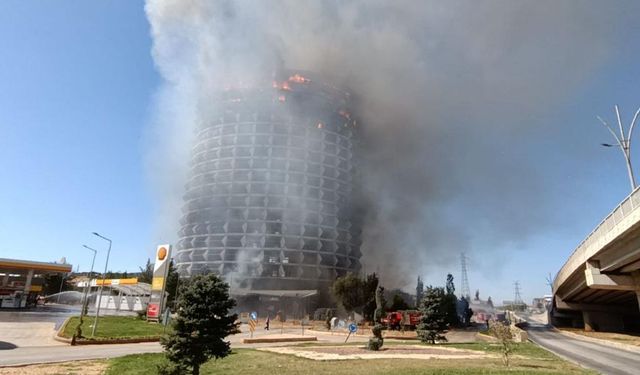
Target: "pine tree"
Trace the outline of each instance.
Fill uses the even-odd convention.
[[[454,278],[452,274],[447,274],[446,284],[445,289],[446,287],[446,294],[449,295],[455,294],[455,290],[454,281],[453,283]]]
[[[154,266],[151,262],[149,258],[148,259],[145,266],[146,267],[139,267],[140,269],[140,273],[139,282],[142,282],[151,284],[153,279]]]
[[[444,309],[445,292],[443,287],[433,287],[429,286],[424,293],[420,306],[421,320],[417,328],[418,334],[423,342],[434,344],[438,341],[447,341],[443,333],[447,330],[446,313]]]
[[[455,292],[454,279],[451,273],[447,275],[447,276],[445,289],[446,293],[443,300],[443,309],[446,315],[446,323],[450,326],[457,326],[460,322],[457,312],[457,298],[454,293]]]
[[[170,260],[169,269],[167,274],[167,278],[165,290],[167,294],[167,298],[166,302],[168,307],[173,311],[174,302],[177,294],[179,282],[179,275],[174,264],[174,260]]]
[[[416,290],[416,308],[419,308],[422,299],[424,288],[424,286],[420,276],[418,276]]]
[[[236,314],[230,315],[229,311],[235,306],[235,300],[231,299],[228,292],[229,286],[225,283],[215,274],[193,276],[190,280],[181,283],[179,296],[176,302],[176,310],[178,314],[173,324],[173,332],[162,338],[161,343],[172,366],[160,368],[160,373],[181,374],[190,372],[195,375],[199,374],[200,366],[212,358],[221,358],[230,354],[230,343],[223,339],[229,335],[238,333],[238,326],[235,322],[237,318]]]

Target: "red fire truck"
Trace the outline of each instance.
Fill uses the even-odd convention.
[[[382,319],[382,323],[389,329],[394,330],[398,330],[402,329],[407,330],[412,330],[417,328],[415,327],[419,324],[421,317],[420,311],[415,310],[402,310],[398,311],[392,312],[387,313],[387,316]]]

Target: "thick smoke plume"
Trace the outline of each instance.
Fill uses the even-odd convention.
[[[364,133],[365,163],[362,172],[369,209],[362,252],[366,271],[379,270],[387,287],[405,287],[432,267],[448,264],[456,268],[458,253],[488,252],[514,246],[552,223],[550,201],[541,199],[544,183],[530,154],[545,130],[538,118],[542,111],[560,106],[604,62],[612,36],[607,30],[615,16],[605,3],[525,1],[403,1],[397,0],[307,1],[291,0],[273,1],[147,0],[146,11],[152,28],[154,62],[166,82],[158,98],[158,112],[154,150],[163,149],[163,158],[154,152],[153,174],[163,176],[161,196],[166,203],[160,216],[171,219],[160,229],[165,237],[176,232],[193,128],[208,117],[212,95],[225,85],[250,84],[283,67],[314,71],[354,93]]]

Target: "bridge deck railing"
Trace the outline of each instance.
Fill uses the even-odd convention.
[[[575,270],[578,266],[585,262],[592,255],[588,254],[587,249],[596,242],[600,241],[608,234],[621,222],[631,214],[636,208],[640,208],[640,186],[629,195],[595,227],[595,228],[577,247],[557,274],[554,280],[553,288],[554,293],[558,288]]]

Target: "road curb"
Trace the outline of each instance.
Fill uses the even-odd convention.
[[[619,349],[640,353],[640,347],[633,345],[615,342],[608,340],[595,338],[582,335],[571,332],[564,331],[556,328],[556,332],[569,337],[580,340],[599,344]]]
[[[150,342],[159,342],[161,337],[159,336],[148,336],[150,337],[131,338],[109,339],[88,339],[86,338],[76,339],[75,345],[98,345],[121,344],[143,343]],[[54,334],[53,339],[57,341],[71,345],[72,338],[63,337],[63,333],[70,321],[72,317],[68,317],[57,332]]]
[[[295,342],[302,342],[317,341],[317,337],[313,336],[309,336],[305,337],[291,337],[269,338],[268,337],[262,338],[246,338],[241,341],[245,344],[266,343],[272,343]]]
[[[79,359],[67,360],[63,359],[61,360],[47,361],[45,362],[21,363],[5,365],[0,365],[0,369],[5,368],[19,368],[23,367],[50,364],[54,364],[74,362],[81,362],[101,360],[107,360],[110,358],[98,357],[93,358]]]
[[[64,343],[71,344],[71,339],[68,339],[62,336],[62,334],[66,328],[71,319],[71,317],[67,317],[56,333],[54,333],[53,338],[56,341]]]

